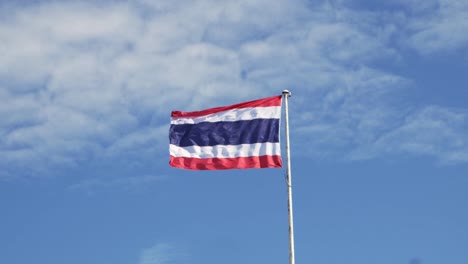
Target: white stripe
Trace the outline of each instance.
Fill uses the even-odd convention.
[[[216,113],[211,114],[204,116],[192,118],[188,117],[177,117],[171,119],[171,124],[177,125],[182,124],[194,124],[204,122],[209,122],[232,121],[246,120],[259,119],[270,119],[275,118],[279,119],[281,116],[281,106],[271,106],[269,107],[257,107],[249,108],[233,109]]]
[[[279,143],[256,143],[254,144],[228,145],[206,146],[202,147],[198,146],[180,147],[170,144],[170,155],[176,157],[206,158],[223,158],[246,157],[252,156],[275,155],[281,155],[281,149]]]

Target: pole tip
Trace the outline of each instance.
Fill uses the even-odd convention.
[[[291,92],[288,90],[283,90],[282,93],[285,97],[287,95],[289,98],[291,96]]]

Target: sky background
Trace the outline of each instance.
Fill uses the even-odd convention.
[[[0,1],[0,263],[11,264],[41,263],[48,264],[187,264],[288,263],[288,234],[285,169],[214,171],[187,171],[168,167],[168,130],[171,110],[193,111],[281,94],[282,89],[291,90],[290,115],[294,212],[297,263],[334,264],[468,264],[468,0],[306,1],[301,0],[213,1],[50,1]]]

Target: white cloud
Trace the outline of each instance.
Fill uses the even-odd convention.
[[[180,256],[177,255],[174,248],[168,244],[162,243],[158,243],[153,246],[142,251],[140,257],[139,264],[163,264],[176,263],[176,260],[180,259]]]
[[[334,81],[335,89],[323,89],[310,94],[309,99],[297,98],[291,98],[291,105],[294,110],[294,101],[298,100],[302,104],[308,103],[308,107],[304,109],[296,108],[297,117],[291,116],[294,125],[298,128],[291,134],[300,139],[296,147],[298,152],[316,158],[324,158],[343,159],[356,149],[367,145],[375,140],[383,133],[398,126],[402,114],[393,107],[394,100],[389,99],[404,91],[404,87],[408,86],[408,80],[400,77],[366,68],[361,68],[354,71],[336,72]],[[367,152],[360,155],[366,158],[371,158],[376,156]]]
[[[442,163],[451,163],[468,162],[468,136],[466,132],[468,129],[468,116],[466,112],[451,110],[435,106],[428,106],[408,116],[402,125],[378,139],[374,144],[378,151],[384,151],[394,153],[406,153],[416,155],[428,155],[437,157]]]
[[[408,41],[409,45],[423,54],[429,54],[435,52],[447,52],[454,51],[468,47],[468,37],[464,30],[468,27],[468,4],[466,1],[454,0],[440,0],[431,6],[430,12],[424,12],[423,15],[414,18],[410,18],[408,28],[410,35]],[[416,4],[411,7],[416,10],[419,8]]]

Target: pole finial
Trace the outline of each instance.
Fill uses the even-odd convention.
[[[291,95],[292,95],[290,91],[286,89],[287,90],[283,90],[282,92],[283,96],[286,96],[287,94],[287,97],[291,97]]]

